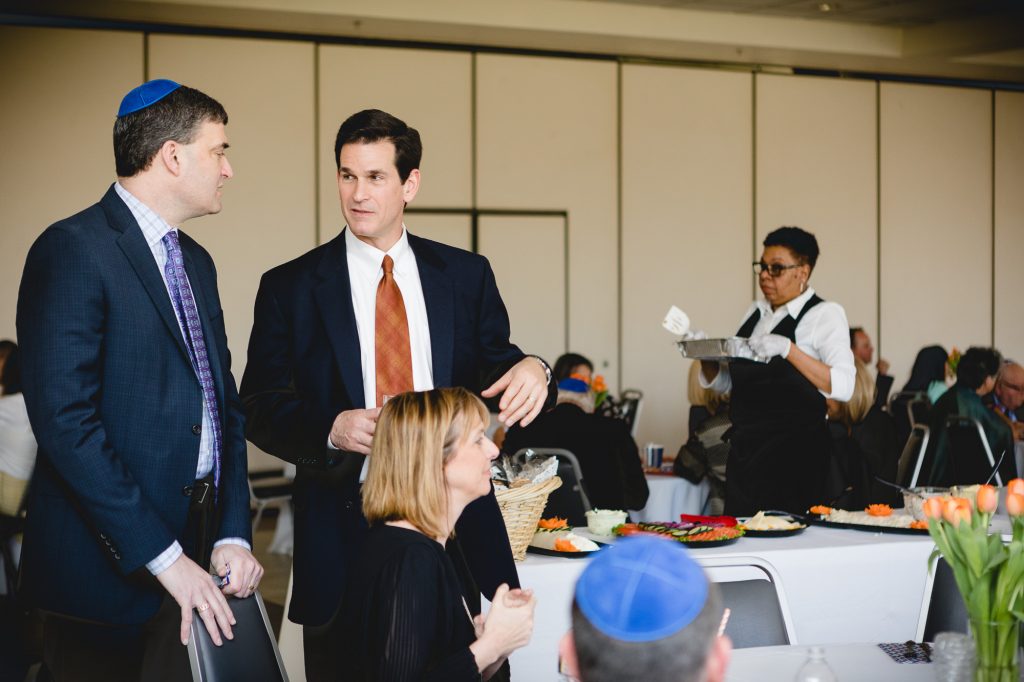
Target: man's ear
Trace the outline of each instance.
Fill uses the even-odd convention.
[[[578,663],[573,635],[573,631],[569,629],[560,640],[558,647],[561,673],[573,678],[579,679],[579,674]]]
[[[419,169],[412,169],[407,179],[403,184],[403,198],[406,204],[410,203],[418,192],[421,177]]]
[[[154,163],[160,163],[171,175],[178,176],[181,172],[181,166],[180,155],[182,150],[180,145],[175,140],[167,140],[161,147],[154,159]]]
[[[726,678],[726,671],[731,658],[732,646],[731,639],[727,636],[724,635],[716,637],[709,652],[706,667],[706,682],[723,682]]]

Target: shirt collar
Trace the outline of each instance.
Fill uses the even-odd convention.
[[[114,182],[114,190],[125,203],[135,218],[151,250],[162,242],[163,237],[169,232],[175,229],[167,223],[155,212],[121,185],[120,182]]]
[[[779,311],[773,310],[771,304],[762,299],[758,301],[758,306],[762,315],[770,317],[774,316],[780,313],[784,310],[786,314],[796,319],[807,302],[815,293],[813,287],[808,287],[804,292],[784,305]]]
[[[383,251],[357,238],[347,226],[344,230],[347,253],[360,263],[371,268],[375,272],[380,270],[384,256],[389,254],[394,262],[394,271],[398,273],[404,273],[412,263],[412,254],[408,239],[407,230],[403,223],[401,237],[387,252]]]

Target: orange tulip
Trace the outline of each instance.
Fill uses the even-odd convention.
[[[963,521],[969,521],[971,516],[971,507],[969,502],[963,498],[947,498],[943,506],[943,518],[949,523],[954,526],[958,526]]]
[[[1024,495],[1024,479],[1019,478],[1015,478],[1007,484],[1007,492],[1019,495]]]
[[[936,497],[933,497],[926,499],[923,505],[923,510],[926,518],[942,519],[943,515],[943,499]]]
[[[607,385],[603,376],[598,374],[593,377],[592,385],[592,389],[596,392],[600,392],[607,391]]]
[[[1024,495],[1013,493],[1007,493],[1006,505],[1008,514],[1015,517],[1024,515]]]
[[[977,501],[977,510],[982,513],[993,513],[997,507],[998,494],[995,488],[990,485],[981,485],[978,490],[976,499]]]

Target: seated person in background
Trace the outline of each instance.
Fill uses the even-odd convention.
[[[1002,418],[984,405],[981,397],[992,391],[1002,360],[998,352],[991,348],[971,347],[961,356],[956,372],[957,381],[934,405],[929,415],[931,436],[921,476],[922,484],[943,486],[961,483],[976,483],[981,481],[954,481],[953,469],[948,459],[959,454],[952,451],[945,424],[947,416],[958,415],[978,420],[982,426],[990,449],[995,460],[999,460],[1001,453],[1007,451],[999,470],[1004,484],[1016,476],[1012,431]]]
[[[572,610],[572,630],[563,637],[559,647],[563,672],[583,682],[720,682],[724,679],[732,648],[728,637],[719,634],[724,610],[718,589],[679,543],[658,538],[635,537],[622,540],[593,558],[577,582]]]
[[[722,438],[730,427],[728,394],[720,394],[708,388],[701,387],[699,379],[700,364],[694,361],[690,366],[687,391],[690,404],[688,429],[689,435],[687,442],[679,449],[673,464],[673,473],[697,484],[706,477],[709,483],[709,495],[705,507],[706,513],[713,515],[723,514],[724,508],[726,472],[726,465],[729,453],[729,444]]]
[[[872,398],[875,394],[875,385],[866,366],[859,359],[855,361],[856,371],[854,391],[850,401],[844,403],[827,399],[829,425],[832,438],[832,454],[826,503],[845,509],[858,510],[872,503],[899,504],[899,492],[878,482],[875,475],[891,482],[896,481],[899,453],[893,420]]]
[[[901,391],[908,392],[925,392],[933,404],[943,395],[955,379],[951,372],[948,363],[949,355],[942,346],[935,345],[922,348],[918,353],[913,364],[910,378]]]
[[[851,327],[850,332],[850,342],[855,358],[861,361],[865,366],[870,367],[874,356],[874,348],[868,335],[862,327]],[[893,382],[893,378],[889,373],[889,362],[879,356],[877,363],[877,376],[875,380],[875,404],[881,407],[886,405]]]
[[[31,429],[24,399],[21,390],[20,353],[17,344],[9,340],[2,340],[0,344],[0,514],[15,515],[20,508],[36,459],[37,444]]]
[[[484,434],[488,416],[484,403],[463,388],[442,388],[424,392],[399,394],[384,405],[377,423],[362,496],[364,514],[371,527],[349,577],[339,617],[344,619],[336,649],[340,670],[348,670],[352,680],[428,680],[449,681],[489,679],[513,651],[527,644],[532,634],[535,599],[530,591],[511,590],[503,583],[497,590],[487,617],[469,615],[466,584],[444,548],[465,506],[491,491],[490,464],[499,451]]]
[[[1024,387],[1024,367],[1013,361],[1006,361],[1001,366],[993,392],[984,397],[984,402],[1004,418],[1012,427],[1015,442],[1024,440]]]
[[[646,505],[649,493],[637,446],[624,422],[614,419],[608,419],[594,414],[594,398],[585,382],[578,379],[565,379],[559,382],[556,408],[542,413],[528,426],[517,425],[509,430],[504,441],[504,451],[513,454],[524,448],[559,448],[569,450],[579,459],[585,491],[593,507],[606,509],[639,510]]]
[[[553,380],[557,382],[575,375],[590,383],[589,382],[593,373],[593,364],[587,357],[574,353],[567,353],[562,355],[557,359],[552,371]]]

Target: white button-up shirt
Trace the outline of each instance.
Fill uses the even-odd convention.
[[[849,339],[849,326],[845,311],[837,302],[823,301],[807,311],[795,329],[795,343],[803,352],[829,366],[832,392],[819,391],[826,397],[845,402],[852,397],[855,381],[855,365]],[[796,318],[807,302],[814,294],[814,289],[809,287],[806,291],[776,310],[765,300],[755,301],[748,309],[740,321],[741,326],[756,310],[760,311],[760,318],[750,336],[756,336],[768,333],[787,316]],[[731,378],[727,363],[722,362],[716,378],[710,383],[705,380],[703,373],[699,374],[700,384],[721,394],[731,391]]]

